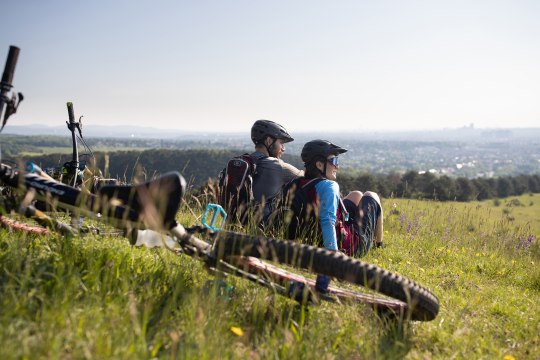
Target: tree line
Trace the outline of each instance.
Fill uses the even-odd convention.
[[[348,173],[340,173],[338,181],[343,192],[346,193],[352,190],[358,190],[365,191],[369,190],[377,192],[384,197],[390,197],[420,199],[428,199],[442,201],[459,201],[463,202],[521,195],[525,193],[540,193],[540,175],[536,174],[532,175],[505,176],[501,177],[469,179],[465,177],[451,177],[444,175],[437,175],[427,172],[421,174],[417,171],[411,170],[403,174],[394,173],[383,175],[374,175],[367,173],[352,174]]]
[[[343,168],[337,177],[343,194],[352,190],[375,191],[385,197],[428,199],[443,201],[462,201],[481,200],[519,195],[526,193],[540,193],[540,178],[539,174],[470,179],[463,177],[455,177],[436,175],[429,172],[421,173],[412,169],[404,173],[374,174]],[[142,151],[121,151],[106,153],[96,153],[94,158],[83,157],[82,160],[100,170],[103,177],[112,177],[124,182],[131,182],[135,180],[144,180],[169,171],[179,171],[193,188],[199,188],[205,186],[209,179],[215,179],[230,158],[239,154],[237,150],[185,150],[153,149]],[[65,162],[71,160],[71,155],[61,154],[33,156],[27,159],[38,163],[42,168],[59,167]],[[286,155],[284,160],[302,169],[300,157]]]

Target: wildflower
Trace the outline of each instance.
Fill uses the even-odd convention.
[[[244,335],[243,331],[240,327],[232,326],[230,329],[232,333],[240,337]]]
[[[534,235],[530,235],[525,239],[524,239],[520,236],[518,239],[518,243],[517,248],[520,248],[524,250],[528,250],[531,246],[535,239],[535,237]]]

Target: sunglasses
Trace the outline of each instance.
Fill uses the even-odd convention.
[[[339,161],[337,156],[335,157],[334,157],[327,159],[327,162],[332,164],[333,166],[338,167],[339,165]]]

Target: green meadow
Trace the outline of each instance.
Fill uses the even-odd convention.
[[[173,358],[226,359],[492,359],[540,359],[540,194],[491,201],[463,203],[392,199],[384,199],[385,229],[385,247],[372,250],[363,260],[410,278],[431,289],[440,299],[440,311],[435,320],[428,322],[411,322],[379,317],[364,304],[331,304],[304,306],[244,279],[228,277],[224,282],[209,275],[198,260],[161,249],[133,248],[125,238],[88,236],[65,239],[57,235],[41,236],[0,229],[0,359],[169,359]],[[189,196],[177,217],[182,224],[191,225],[200,221],[203,207]]]

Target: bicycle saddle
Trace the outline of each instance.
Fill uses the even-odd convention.
[[[169,172],[157,178],[147,182],[136,185],[105,185],[98,190],[98,196],[118,205],[122,205],[136,212],[139,216],[144,213],[146,222],[151,221],[156,223],[156,225],[163,226],[170,229],[175,223],[175,217],[180,205],[181,200],[185,190],[186,184],[185,180],[179,172]]]

